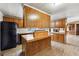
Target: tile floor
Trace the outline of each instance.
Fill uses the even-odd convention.
[[[79,35],[77,35],[67,34],[66,37],[66,43],[74,45],[79,46]]]
[[[53,41],[51,43],[51,48],[45,49],[35,54],[34,56],[79,56],[79,46],[77,46],[66,44],[61,43]],[[17,56],[21,53],[22,49],[22,45],[19,45],[15,48],[11,48],[13,49],[6,50],[2,52],[4,55],[5,56]]]

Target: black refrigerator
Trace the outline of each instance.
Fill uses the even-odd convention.
[[[12,22],[6,22],[2,21],[1,23],[0,21],[0,47],[1,51],[4,50],[16,47],[17,43],[17,39],[16,26],[17,28],[16,23]]]

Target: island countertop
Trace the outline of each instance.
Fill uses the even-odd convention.
[[[23,35],[21,36],[22,38],[22,52],[23,52],[25,56],[27,56],[31,55],[31,56],[37,53],[42,50],[49,48],[51,48],[51,37],[50,36],[42,38],[34,38],[33,35]]]
[[[28,34],[30,35],[20,35],[28,42],[30,42],[40,40],[47,38],[50,38],[51,36],[40,38],[34,38],[32,34]]]

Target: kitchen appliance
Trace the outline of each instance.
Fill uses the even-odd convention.
[[[53,32],[59,32],[60,29],[59,28],[55,28],[54,27]]]
[[[6,22],[2,21],[1,23],[0,21],[0,47],[1,51],[7,49],[11,48],[16,47],[17,43],[17,39],[16,28],[16,23],[12,22]]]

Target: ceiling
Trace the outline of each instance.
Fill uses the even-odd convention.
[[[50,15],[51,15],[60,11],[64,10],[65,8],[64,9],[65,4],[63,3],[56,5],[58,4],[52,3],[28,3],[26,4],[36,8],[41,10],[49,14]]]
[[[25,5],[25,4],[40,10],[48,14],[54,16],[52,17],[56,19],[62,16],[72,17],[75,16],[79,16],[79,3],[0,3],[0,11],[4,14],[2,15],[14,16],[18,17],[23,18],[23,5]]]
[[[22,5],[24,4],[20,3],[0,3],[0,11],[5,15],[10,16],[14,16],[18,17],[23,18],[23,6]],[[38,9],[41,10],[46,13],[51,15],[62,10],[59,10],[63,8],[62,6],[64,6],[60,4],[59,6],[57,4],[56,7],[54,3],[26,3],[26,4]],[[62,7],[59,7],[60,5]]]
[[[23,18],[23,9],[21,4],[19,3],[0,3],[0,11],[4,14],[2,15],[9,16],[13,16],[21,18]]]

